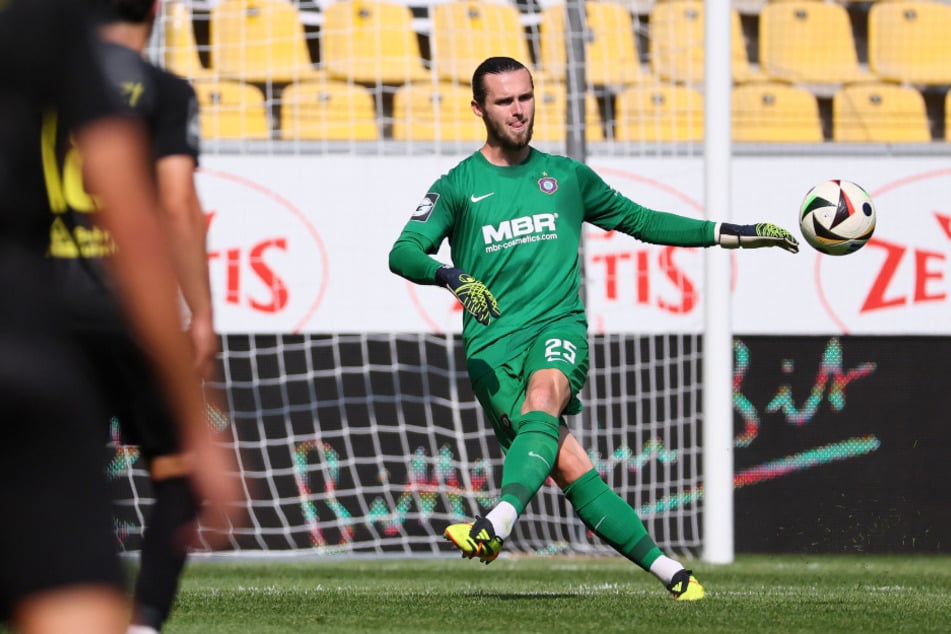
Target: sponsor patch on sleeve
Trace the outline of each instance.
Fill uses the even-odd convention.
[[[424,197],[410,219],[422,222],[427,221],[432,212],[435,207],[440,195],[434,192],[429,192]]]

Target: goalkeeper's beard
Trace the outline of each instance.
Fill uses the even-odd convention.
[[[534,117],[528,120],[526,125],[519,133],[513,133],[509,127],[504,123],[496,122],[486,115],[482,117],[486,127],[488,136],[493,145],[497,145],[506,151],[516,151],[524,149],[530,142],[533,135],[534,121]]]

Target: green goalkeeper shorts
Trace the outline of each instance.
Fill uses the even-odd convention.
[[[529,378],[539,370],[553,368],[561,370],[568,379],[572,397],[561,415],[573,415],[581,412],[583,406],[577,396],[586,381],[589,363],[589,352],[586,325],[573,321],[562,320],[552,324],[539,332],[537,336],[526,344],[523,353],[516,355],[486,371],[484,361],[476,360],[469,363],[469,370],[474,392],[491,422],[498,440],[503,450],[507,451],[517,432],[513,424],[520,418]]]

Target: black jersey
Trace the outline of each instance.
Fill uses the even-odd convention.
[[[199,152],[198,107],[195,91],[187,81],[144,60],[138,52],[120,45],[106,42],[102,44],[103,58],[107,75],[119,91],[121,99],[130,111],[142,119],[148,130],[154,160],[176,155],[188,155],[198,162]]]
[[[16,312],[29,325],[31,312],[41,314],[50,313],[48,309],[34,307],[39,304],[46,306],[53,296],[47,262],[42,256],[47,241],[49,205],[41,153],[41,120],[43,113],[56,112],[63,129],[75,129],[97,119],[117,114],[120,106],[104,75],[99,61],[95,33],[81,3],[71,0],[1,0],[0,5],[0,248],[4,253],[4,266],[0,268],[0,282],[4,297],[17,299],[0,302],[0,316],[10,316]],[[63,184],[62,174],[51,170],[49,176],[54,183]]]
[[[95,34],[84,13],[83,4],[74,0],[2,0],[0,4],[0,193],[0,239],[22,244],[25,238],[41,245],[45,233],[47,201],[46,189],[40,165],[39,118],[41,112],[55,111],[64,129],[73,129],[99,117],[115,113],[118,104],[109,91],[96,56]]]
[[[51,192],[48,254],[53,262],[58,284],[66,302],[66,313],[77,330],[116,330],[122,327],[121,318],[105,266],[105,259],[111,256],[117,247],[108,233],[97,224],[95,201],[83,191],[78,173],[61,192]],[[102,43],[101,48],[105,71],[127,112],[141,120],[147,131],[154,160],[177,155],[190,156],[197,164],[199,153],[198,112],[196,94],[189,83],[147,62],[138,52],[118,44]],[[54,162],[65,172],[76,172],[79,162],[62,122],[47,114],[43,123],[44,166]]]

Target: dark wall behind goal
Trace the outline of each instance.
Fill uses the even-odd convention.
[[[734,406],[738,445],[735,449],[735,547],[739,553],[931,553],[951,551],[951,481],[943,474],[951,456],[951,339],[944,337],[740,337],[735,338]]]

